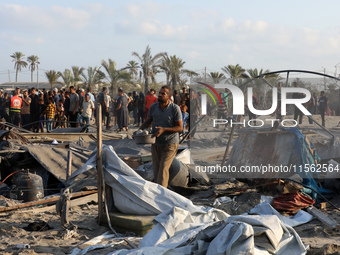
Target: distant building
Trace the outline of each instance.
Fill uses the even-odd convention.
[[[0,85],[0,89],[5,90],[12,90],[16,88],[17,87],[21,88],[21,90],[22,90],[34,87],[40,90],[44,88],[47,90],[51,90],[51,86],[49,82],[39,82],[39,84],[36,82],[6,82],[1,84]],[[65,84],[61,82],[57,82],[54,84],[54,88],[56,88],[60,89],[65,87]]]

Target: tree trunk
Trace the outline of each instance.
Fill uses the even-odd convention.
[[[31,70],[31,82],[33,82],[33,70]]]
[[[145,97],[148,93],[148,84],[149,80],[148,77],[145,77],[145,87],[144,89]]]
[[[111,95],[114,95],[114,84],[111,84],[110,89]]]
[[[18,68],[17,66],[16,73],[16,81],[17,83],[18,75]]]

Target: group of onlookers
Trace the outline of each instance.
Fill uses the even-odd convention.
[[[94,105],[94,95],[92,94],[90,89],[88,89],[86,95],[84,89],[76,88],[72,85],[68,90],[65,89],[58,91],[57,87],[49,91],[45,89],[37,91],[34,87],[23,91],[18,87],[11,93],[4,93],[0,90],[0,115],[2,122],[5,121],[34,132],[44,132],[44,127],[46,126],[47,133],[58,127],[65,127],[69,126],[74,127],[78,127],[84,123],[89,124],[95,108]],[[2,128],[6,127],[3,122]]]

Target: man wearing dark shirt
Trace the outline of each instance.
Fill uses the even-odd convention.
[[[180,106],[181,100],[180,96],[178,94],[177,90],[174,90],[173,96],[174,100],[174,103],[179,106]]]

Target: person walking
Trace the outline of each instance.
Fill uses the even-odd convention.
[[[156,142],[151,147],[154,177],[154,181],[164,187],[168,187],[169,177],[169,169],[177,152],[179,144],[179,134],[183,129],[182,113],[178,105],[175,104],[170,101],[171,94],[171,90],[169,86],[162,86],[159,92],[158,102],[153,104],[149,109],[146,121],[142,125],[140,129],[147,129],[152,123],[152,132],[155,137],[156,135]]]

